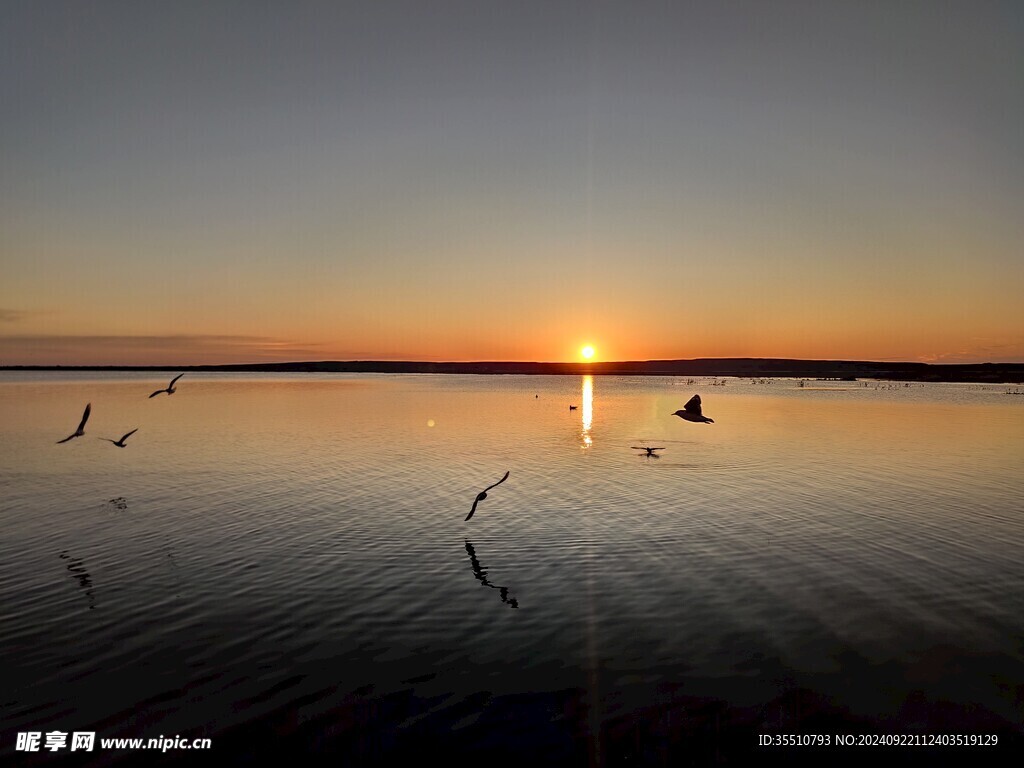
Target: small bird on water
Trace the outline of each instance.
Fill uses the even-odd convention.
[[[487,491],[488,491],[505,481],[509,477],[510,471],[506,471],[501,480],[486,488],[477,495],[470,512],[464,520],[468,522],[475,512],[479,502],[487,498]]]
[[[122,448],[126,447],[125,440],[133,434],[139,430],[137,428],[124,435],[117,441],[107,438],[98,438],[104,440],[110,442],[114,445]]]
[[[696,393],[685,405],[683,410],[678,410],[672,414],[680,417],[685,420],[697,423],[715,423],[712,419],[705,417],[702,413],[700,396]]]
[[[660,450],[664,450],[664,448],[662,447],[631,446],[632,449],[646,451],[646,456],[650,456],[659,457],[653,452]]]
[[[180,374],[173,378],[167,388],[155,391],[148,397],[150,398],[154,397],[159,394],[166,392],[168,395],[172,395],[176,390],[174,386],[177,380],[181,378],[185,374]]]
[[[63,440],[57,442],[57,444],[64,443],[74,438],[79,437],[84,435],[84,427],[91,413],[91,403],[88,403],[85,408],[82,419],[76,431]]]

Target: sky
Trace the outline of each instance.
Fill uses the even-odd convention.
[[[158,365],[316,360],[579,360],[582,346],[592,344],[598,360],[747,357],[1024,363],[1024,7],[1012,2],[390,2],[4,2],[0,11],[0,364]]]

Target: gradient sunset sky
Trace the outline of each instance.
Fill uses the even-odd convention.
[[[229,363],[289,360],[578,360],[580,347],[591,342],[601,360],[745,356],[962,362],[1024,360],[1024,5],[1011,2],[381,2],[4,2],[0,12],[0,365]]]

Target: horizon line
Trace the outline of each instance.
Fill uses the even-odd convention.
[[[1000,362],[996,361],[947,363],[934,361],[879,359],[764,357],[741,356],[724,357],[666,358],[594,361],[491,360],[425,360],[366,358],[344,360],[328,359],[306,359],[279,361],[258,361],[225,363],[165,363],[143,364],[116,363],[60,364],[0,364],[0,370],[21,369],[47,370],[52,369],[77,369],[81,370],[100,369],[153,370],[219,368],[239,368],[325,365],[444,366],[555,366],[598,367],[620,365],[641,365],[713,362],[762,362],[898,366],[956,367],[1007,366],[1024,367],[1024,362]]]

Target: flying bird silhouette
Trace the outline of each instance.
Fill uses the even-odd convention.
[[[662,447],[631,446],[632,449],[647,451],[646,456],[658,456],[653,452],[660,450],[664,450],[664,448]]]
[[[168,395],[172,395],[176,390],[174,386],[175,382],[185,374],[180,374],[173,379],[172,379],[168,387],[164,389],[158,390],[152,393],[149,397],[150,398],[154,397],[159,394],[166,392]]]
[[[125,440],[133,434],[139,430],[137,428],[124,435],[117,441],[107,438],[98,438],[104,440],[110,442],[114,445],[122,448],[126,447]]]
[[[697,423],[715,423],[712,419],[704,416],[702,412],[700,396],[695,394],[685,405],[683,410],[678,410],[672,414],[680,417],[685,420]]]
[[[88,403],[85,408],[82,419],[76,431],[63,440],[57,442],[57,444],[64,443],[74,438],[79,437],[84,435],[84,427],[90,415],[91,409],[91,403]]]
[[[570,405],[569,408],[570,411],[577,410],[577,406],[575,405]]]
[[[488,491],[504,482],[509,476],[510,472],[508,470],[501,479],[501,480],[486,488],[477,495],[470,512],[464,520],[468,522],[475,512],[479,502],[487,498],[487,491]]]

